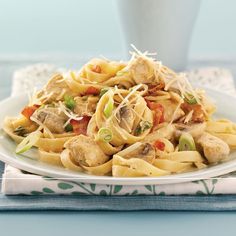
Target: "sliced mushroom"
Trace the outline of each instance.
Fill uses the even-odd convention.
[[[155,158],[155,150],[153,146],[149,143],[143,143],[140,145],[134,150],[126,154],[124,157],[128,159],[131,158],[139,158],[144,160],[150,163],[154,163],[153,162]]]
[[[82,135],[80,135],[71,139],[64,144],[65,148],[69,150],[71,154],[71,156],[75,161],[76,162],[82,165],[91,167],[100,165],[104,163],[109,160],[109,156],[105,155],[99,146],[93,139],[93,138]]]
[[[203,149],[204,154],[207,159],[209,163],[216,163],[223,160],[227,158],[230,152],[230,149],[227,143],[226,143],[222,140],[208,133],[204,132],[202,136],[201,135],[199,139],[197,139],[198,144],[200,144]]]
[[[125,129],[125,130],[130,133],[132,132],[133,124],[134,126],[135,117],[134,113],[131,108],[127,107],[129,106],[125,106],[121,108],[118,113],[119,124],[121,128]]]
[[[196,138],[202,135],[206,128],[206,123],[204,122],[205,123],[200,123],[187,125],[179,123],[176,123],[175,126],[176,130],[175,134],[176,138],[179,138],[182,133],[190,133],[194,139],[195,138]]]
[[[148,134],[145,138],[146,141],[150,143],[152,143],[156,141],[157,139],[161,138],[165,138],[169,140],[172,139],[176,130],[174,125],[172,123],[171,125],[167,125],[163,127],[153,131],[153,132]]]

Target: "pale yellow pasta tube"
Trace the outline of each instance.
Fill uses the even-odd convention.
[[[110,160],[105,163],[101,165],[92,167],[89,167],[81,165],[88,173],[96,175],[106,175],[112,172],[112,160]]]
[[[193,166],[192,163],[183,163],[166,159],[156,159],[153,164],[155,166],[159,168],[164,170],[169,171],[172,173],[176,173],[185,171]]]
[[[160,169],[141,159],[135,158],[126,159],[121,157],[118,155],[114,155],[113,158],[113,165],[116,165],[125,166],[137,171],[146,176],[154,177],[155,176],[162,176],[170,174],[170,172],[165,170]]]
[[[81,172],[85,171],[91,174],[98,175],[105,175],[109,173],[111,173],[112,167],[112,160],[110,160],[100,165],[92,167],[84,166],[85,165],[80,165],[74,161],[71,157],[70,152],[68,149],[65,149],[61,154],[61,161],[65,168],[75,171],[77,171]]]
[[[225,119],[219,119],[221,120],[213,121],[208,121],[206,130],[213,135],[221,139],[229,145],[230,149],[236,149],[236,124],[229,120]]]
[[[47,152],[40,149],[38,150],[39,156],[39,160],[46,163],[53,165],[59,166],[63,166],[62,162],[61,161],[60,154],[62,153]]]
[[[208,121],[207,124],[206,131],[210,133],[221,133],[236,134],[236,127],[234,123],[230,121],[225,121],[227,120],[222,121],[218,120],[220,121]]]
[[[145,174],[138,172],[138,171],[126,166],[114,165],[112,167],[112,175],[115,177],[140,177],[145,176]]]
[[[182,162],[203,162],[204,160],[198,151],[178,151],[180,152],[165,153],[164,152],[162,156],[160,156],[160,158],[169,160],[173,161]]]
[[[81,72],[81,76],[87,79],[92,82],[102,83],[106,81],[115,76],[117,72],[124,68],[125,65],[123,63],[113,62],[103,59],[95,58],[90,61],[83,67]],[[114,84],[111,85],[114,86]]]
[[[35,145],[35,147],[37,147],[45,151],[50,152],[48,151],[57,152],[61,152],[63,149],[64,143],[70,139],[72,137],[67,135],[66,133],[64,138],[62,135],[58,138],[45,138],[43,137],[39,138],[39,139]],[[3,129],[16,143],[20,143],[24,138],[24,137],[16,135],[13,130],[13,129],[11,125],[11,119],[6,119],[4,123]]]
[[[230,149],[236,149],[236,135],[232,134],[222,133],[213,133],[211,134],[221,139],[229,145]]]

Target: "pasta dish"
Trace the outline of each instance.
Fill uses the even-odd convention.
[[[145,177],[161,176],[197,170],[227,160],[231,151],[236,148],[236,124],[226,119],[214,120],[212,116],[216,109],[215,105],[202,89],[193,88],[188,79],[184,73],[176,73],[146,52],[142,53],[135,49],[129,62],[112,61],[102,58],[93,58],[78,71],[69,71],[52,76],[44,87],[32,95],[29,102],[22,110],[18,117],[6,117],[4,124],[4,131],[17,143],[16,154],[22,154],[32,148],[37,149],[39,160],[71,170],[96,175],[110,175],[116,177]]]

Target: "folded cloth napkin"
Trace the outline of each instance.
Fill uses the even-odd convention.
[[[83,195],[150,195],[184,195],[189,194],[193,195],[204,194],[208,195],[213,194],[236,194],[236,172],[216,178],[177,184],[132,186],[120,185],[111,185],[79,183],[70,182],[54,179],[48,177],[27,173],[11,166],[6,165],[2,182],[2,193],[8,195],[26,194],[29,195],[56,194]],[[13,83],[12,96],[16,95],[24,91],[32,90],[36,87],[38,88],[45,84],[49,77],[54,73],[64,69],[57,69],[55,66],[46,64],[37,64],[22,69],[15,72],[13,78]],[[191,82],[198,85],[225,92],[232,95],[236,95],[236,91],[234,87],[234,83],[232,75],[229,70],[218,68],[202,68],[188,72],[186,73]]]

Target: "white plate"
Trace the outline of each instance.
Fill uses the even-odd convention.
[[[149,177],[127,178],[121,178],[106,176],[99,176],[89,175],[85,173],[76,172],[64,169],[64,168],[54,166],[41,162],[37,160],[37,152],[33,149],[26,154],[28,155],[16,155],[14,151],[15,151],[16,144],[1,130],[0,139],[0,160],[17,168],[36,174],[58,178],[71,180],[81,182],[107,184],[134,185],[164,184],[168,184],[184,182],[209,178],[214,177],[231,172],[236,170],[236,152],[232,153],[229,160],[226,162],[197,171],[161,177]],[[207,92],[215,101],[218,108],[217,117],[224,117],[236,122],[236,114],[234,110],[236,106],[236,99],[231,96],[211,90],[207,90]],[[27,103],[27,96],[25,95],[16,97],[12,97],[0,102],[0,107],[1,111],[0,116],[0,124],[4,123],[3,122],[5,116],[16,116]]]

